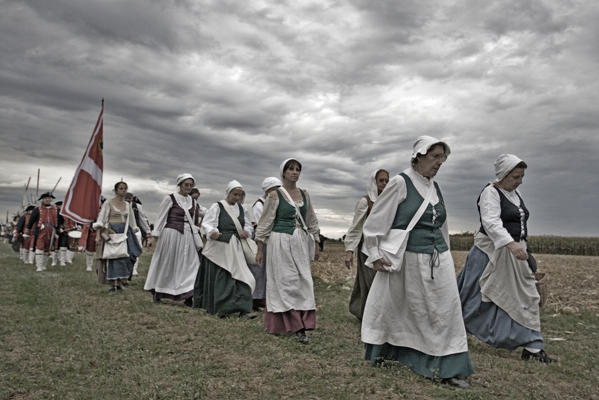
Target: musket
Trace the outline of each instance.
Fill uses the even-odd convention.
[[[53,188],[50,193],[52,193],[53,194],[62,177],[59,177],[59,178],[57,182]]]
[[[24,207],[24,200],[27,200],[27,195],[30,182],[31,178],[31,176],[30,176],[26,184],[24,193],[22,198],[21,209],[25,208]]]
[[[38,198],[39,198],[39,182],[40,174],[40,170],[38,167],[37,174],[37,180],[36,193],[35,197]]]

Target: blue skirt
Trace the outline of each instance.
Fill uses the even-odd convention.
[[[138,241],[131,227],[129,227],[127,234],[127,242],[129,257],[108,260],[107,265],[107,271],[106,278],[107,280],[126,279],[130,279],[133,271],[133,267],[142,250],[141,246]],[[117,233],[124,233],[125,223],[121,224],[110,224],[110,228],[114,230]]]
[[[538,349],[543,349],[544,345],[541,333],[522,326],[511,318],[507,313],[492,302],[482,302],[479,280],[489,260],[487,255],[474,245],[468,255],[463,269],[457,278],[463,316],[466,330],[482,341],[494,347],[512,350],[520,346]]]

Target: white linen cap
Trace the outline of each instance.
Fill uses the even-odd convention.
[[[280,168],[280,174],[281,178],[283,177],[284,169],[284,168],[287,163],[288,162],[292,160],[296,161],[300,166],[300,170],[302,165],[296,158],[288,158],[281,163]]]
[[[282,184],[279,178],[273,177],[266,177],[262,183],[262,190],[265,192],[270,189],[277,186],[281,186]]]
[[[524,162],[520,158],[512,154],[500,154],[494,164],[496,179],[496,181],[500,181],[512,171],[519,163]]]
[[[178,174],[176,181],[177,186],[183,181],[187,179],[192,179],[195,185],[195,180],[193,176],[189,173],[184,173],[179,175]]]
[[[225,193],[226,197],[233,189],[238,188],[243,189],[243,186],[237,180],[233,180],[228,183]]]
[[[441,140],[437,138],[429,136],[424,135],[417,138],[417,139],[413,146],[413,151],[411,156],[411,160],[413,160],[420,154],[425,156],[431,147],[437,144],[441,144],[444,146],[445,154],[445,159],[451,152],[449,145]]]
[[[375,170],[374,170],[369,179],[368,184],[368,195],[371,201],[374,202],[378,197],[378,190],[376,180],[376,175],[381,171],[388,172],[387,170],[380,168]]]

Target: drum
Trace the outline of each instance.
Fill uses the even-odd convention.
[[[69,238],[74,239],[80,239],[82,235],[82,232],[78,230],[72,230],[68,232],[68,234]]]
[[[79,243],[80,239],[82,235],[82,232],[78,230],[72,230],[67,232],[68,238],[68,247],[70,251],[76,252],[78,251]]]

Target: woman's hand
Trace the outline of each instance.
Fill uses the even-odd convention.
[[[249,235],[246,231],[242,231],[240,235],[240,238],[242,239],[246,239],[250,236]]]
[[[385,261],[384,257],[373,262],[373,268],[378,271],[387,272],[388,272],[385,267],[386,266],[391,266],[391,263],[386,260]]]
[[[346,251],[345,256],[344,262],[347,269],[351,269],[352,264],[353,260],[353,252],[351,251]]]
[[[514,241],[513,241],[506,245],[510,251],[517,259],[522,260],[527,260],[528,258],[528,254],[524,248],[524,247]]]
[[[215,240],[217,240],[221,235],[221,233],[219,232],[214,232],[210,235],[210,239]]]
[[[260,247],[257,252],[256,257],[256,264],[260,267],[262,267],[263,263],[263,252],[261,247]]]

